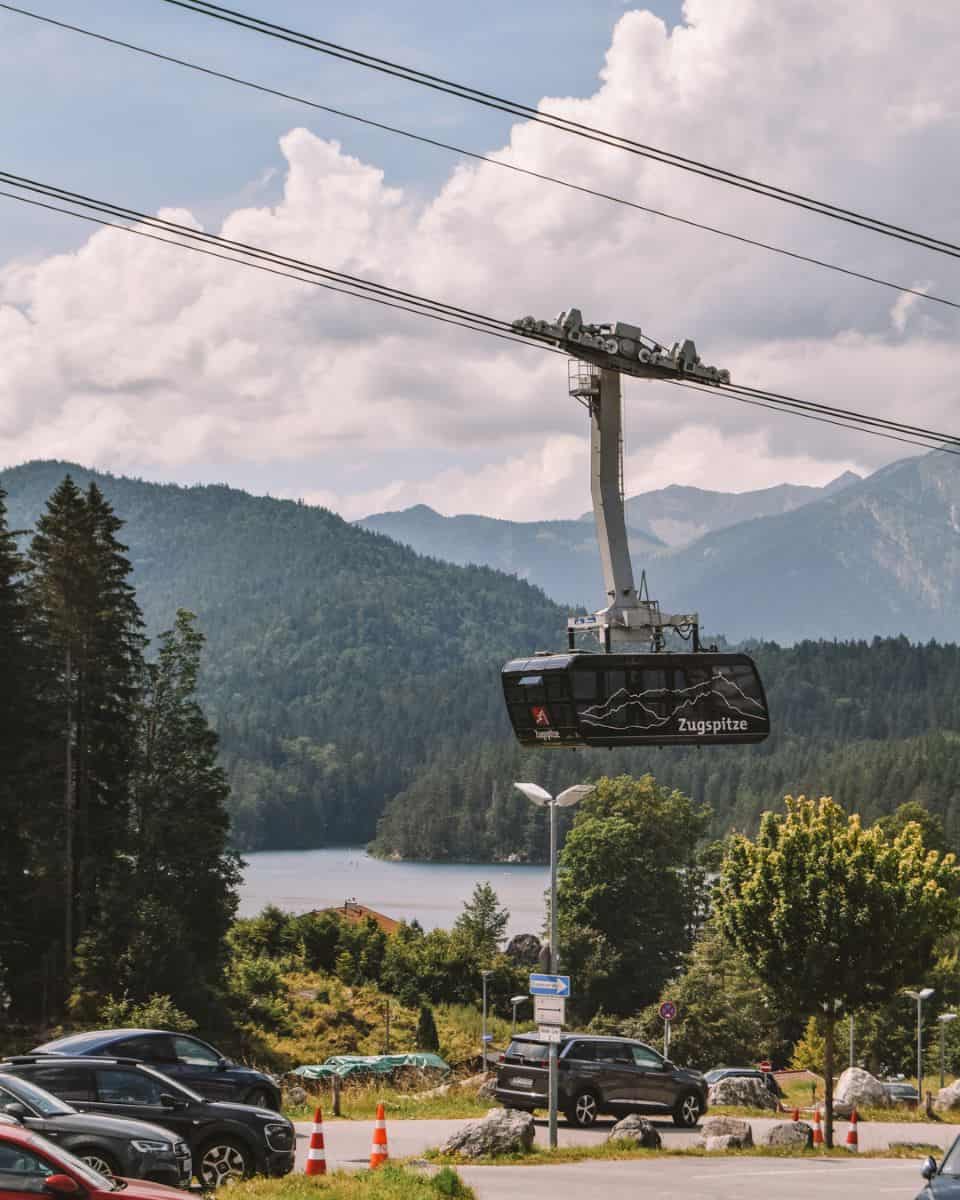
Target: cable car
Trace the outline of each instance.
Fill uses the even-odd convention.
[[[502,667],[502,684],[509,716],[518,741],[529,747],[590,747],[742,744],[763,741],[771,732],[765,692],[754,662],[745,654],[701,648],[697,613],[664,613],[647,592],[645,573],[637,590],[630,558],[623,499],[621,374],[668,379],[691,375],[704,385],[730,380],[728,372],[702,364],[691,340],[676,344],[670,355],[644,337],[640,327],[626,324],[584,325],[580,311],[572,308],[550,323],[527,318],[513,324],[518,333],[550,341],[569,354],[569,392],[587,408],[591,423],[591,491],[607,605],[591,616],[576,616],[567,620],[568,651],[517,658]],[[577,637],[586,633],[598,640],[603,653],[577,650]],[[690,642],[691,651],[672,649],[678,638]]]
[[[754,662],[746,654],[703,651],[692,653],[592,653],[576,651],[564,654],[543,654],[511,661],[502,668],[503,691],[514,732],[523,746],[568,748],[652,745],[706,745],[752,743],[766,739],[771,727],[764,688]]]

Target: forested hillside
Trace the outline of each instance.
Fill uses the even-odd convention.
[[[95,479],[120,517],[148,634],[170,626],[178,606],[194,611],[208,640],[200,691],[206,713],[218,730],[232,789],[233,838],[240,848],[295,847],[362,841],[372,836],[385,802],[405,787],[445,738],[492,738],[502,731],[497,675],[499,663],[515,651],[555,644],[566,616],[537,589],[486,568],[461,568],[421,557],[385,537],[361,531],[327,510],[250,495],[224,486],[184,488],[114,477],[62,462],[34,462],[2,473],[12,530],[32,527],[50,494],[69,471],[80,487]]]
[[[754,831],[762,811],[779,806],[785,794],[830,794],[847,809],[872,820],[914,799],[942,817],[952,846],[960,846],[960,649],[955,646],[914,646],[903,638],[854,643],[807,642],[788,649],[765,643],[751,650],[766,683],[774,732],[766,742],[753,747],[672,748],[624,751],[526,751],[508,737],[498,742],[448,744],[408,789],[387,807],[375,844],[380,853],[447,858],[541,858],[544,853],[544,826],[527,800],[511,789],[514,780],[533,779],[552,791],[604,775],[653,773],[661,784],[679,789],[711,807],[710,835],[718,838],[733,828]]]
[[[120,518],[149,635],[172,625],[178,606],[195,612],[207,641],[200,684],[202,706],[221,736],[222,758],[232,784],[232,838],[240,849],[299,847],[364,841],[375,836],[381,853],[447,858],[542,857],[545,851],[543,816],[512,791],[513,780],[528,778],[551,786],[604,774],[648,772],[712,806],[712,835],[754,824],[759,813],[790,791],[828,792],[871,818],[915,797],[943,816],[954,844],[960,831],[960,653],[954,646],[913,646],[904,639],[856,643],[810,642],[787,648],[764,643],[756,651],[770,697],[776,734],[761,747],[633,752],[522,753],[512,740],[503,711],[497,670],[504,659],[519,652],[561,644],[565,614],[536,588],[486,568],[464,568],[424,558],[382,536],[355,528],[326,510],[250,495],[222,486],[182,488],[96,474],[68,463],[34,463],[3,472],[12,529],[30,528],[68,470],[82,487],[95,478]],[[795,591],[829,629],[834,596],[795,580]]]

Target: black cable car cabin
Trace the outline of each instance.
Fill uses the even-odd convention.
[[[542,654],[511,661],[501,669],[504,695],[515,734],[523,746],[572,748],[656,745],[707,745],[753,743],[767,739],[770,727],[766,697],[757,669],[748,655],[736,653],[574,653]]]

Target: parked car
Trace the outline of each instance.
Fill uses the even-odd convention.
[[[295,1153],[295,1130],[289,1119],[273,1111],[229,1102],[207,1100],[184,1085],[133,1059],[28,1055],[0,1061],[0,1072],[27,1079],[82,1111],[131,1118],[162,1126],[189,1143],[195,1174],[202,1185],[209,1188],[256,1173],[283,1176],[293,1169]]]
[[[15,1123],[4,1121],[0,1124],[0,1200],[19,1200],[38,1195],[50,1197],[70,1197],[74,1200],[116,1200],[116,1193],[122,1193],[124,1200],[182,1200],[183,1192],[152,1181],[120,1179],[104,1176],[65,1149]]]
[[[762,1071],[757,1068],[741,1067],[724,1067],[712,1069],[704,1074],[708,1086],[712,1086],[723,1078],[733,1077],[754,1078],[762,1080],[766,1086],[778,1100],[782,1098],[784,1094],[775,1077],[771,1071]]]
[[[558,1080],[559,1106],[571,1124],[589,1128],[602,1113],[620,1116],[629,1112],[670,1114],[678,1126],[693,1127],[707,1108],[707,1085],[701,1073],[677,1066],[642,1042],[621,1038],[568,1034],[563,1037],[558,1047]],[[495,1096],[505,1107],[530,1111],[548,1106],[548,1043],[534,1033],[514,1036],[498,1069]]]
[[[899,1081],[882,1082],[889,1101],[893,1104],[915,1107],[919,1104],[920,1096],[917,1087],[909,1082]]]
[[[33,1049],[30,1054],[123,1057],[145,1062],[208,1099],[236,1101],[277,1111],[281,1109],[281,1091],[278,1082],[268,1074],[231,1061],[214,1047],[194,1036],[157,1030],[131,1029],[114,1029],[73,1034],[44,1044]]]
[[[168,1129],[141,1121],[79,1112],[64,1101],[27,1080],[18,1076],[0,1073],[0,1110],[30,1131],[40,1134],[70,1152],[104,1175],[146,1179],[176,1187],[188,1187],[192,1177],[192,1161],[189,1145]]]
[[[921,1168],[921,1174],[927,1182],[915,1200],[960,1200],[960,1136],[949,1147],[940,1166],[931,1155],[925,1160]]]

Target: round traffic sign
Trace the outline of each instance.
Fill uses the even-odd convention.
[[[772,1071],[772,1063],[768,1060],[763,1060],[758,1063],[758,1069],[763,1072],[767,1073]]]
[[[663,1021],[672,1021],[676,1019],[677,1013],[676,1005],[670,1001],[664,1001],[659,1008],[659,1015]]]

